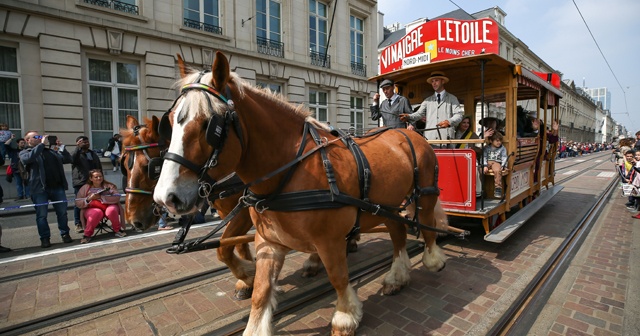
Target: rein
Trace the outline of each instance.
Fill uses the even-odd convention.
[[[238,204],[213,231],[206,236],[186,244],[178,243],[167,252],[178,253],[219,246],[219,241],[208,244],[203,243],[224,226],[244,207],[253,206],[259,214],[268,209],[275,211],[302,211],[306,210],[336,208],[347,206],[354,206],[364,211],[409,225],[418,231],[420,229],[449,234],[447,231],[421,224],[417,221],[417,213],[412,221],[397,214],[401,208],[371,203],[367,197],[371,172],[364,154],[351,136],[337,133],[338,137],[332,140],[319,136],[316,129],[309,123],[305,122],[300,146],[296,158],[277,169],[251,182],[227,189],[219,193],[218,198],[224,198],[244,190],[244,194],[239,200]],[[195,83],[184,85],[179,96],[162,118],[159,128],[161,137],[167,137],[171,131],[169,115],[180,98],[192,89],[204,92],[212,115],[206,130],[206,139],[213,149],[212,153],[204,165],[200,167],[178,154],[167,151],[165,158],[183,166],[198,174],[199,196],[209,198],[216,181],[211,183],[207,171],[217,165],[217,158],[223,148],[229,127],[233,124],[236,128],[237,135],[242,141],[242,136],[232,100],[225,97],[212,87],[203,83],[199,83],[204,73],[202,71]],[[340,192],[337,186],[334,171],[325,149],[329,145],[341,140],[351,151],[357,162],[360,185],[360,199]],[[296,165],[316,152],[320,152],[330,188],[329,190],[309,190],[285,193],[280,193],[292,175]],[[417,161],[413,144],[406,135],[402,133],[410,146],[414,164],[414,189],[410,198],[415,202],[421,195],[440,194],[437,185],[438,167],[436,162],[435,186],[425,187],[418,186],[417,171]],[[250,187],[273,177],[289,169],[274,193],[267,195],[257,195],[251,191]],[[226,105],[227,109],[221,121],[215,113],[208,94],[212,95]],[[305,139],[309,135],[317,145],[304,154]],[[354,227],[347,236],[347,240],[359,233],[359,212]],[[374,136],[388,130],[387,128],[360,137]]]

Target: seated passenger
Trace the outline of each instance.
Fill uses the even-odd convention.
[[[478,135],[470,128],[471,122],[471,117],[465,116],[457,127],[455,131],[455,139],[479,139]],[[472,146],[467,143],[463,143],[461,144],[456,144],[455,148],[468,148]]]
[[[94,230],[103,218],[107,217],[110,221],[116,237],[122,237],[126,236],[125,232],[121,230],[121,223],[123,223],[123,212],[120,206],[120,197],[118,194],[117,186],[105,180],[102,171],[98,169],[94,169],[89,172],[89,179],[85,185],[81,187],[77,194],[76,202],[76,206],[81,209],[81,220],[84,227],[84,236],[81,241],[82,244],[87,243],[91,240]]]
[[[508,157],[506,148],[502,144],[503,135],[499,132],[495,132],[488,140],[490,141],[490,145],[486,146],[484,150],[484,172],[485,174],[492,170],[494,177],[494,197],[498,198],[502,198],[502,174],[507,164],[507,159]]]
[[[479,121],[479,124],[484,127],[484,138],[486,139],[492,135],[495,132],[500,130],[500,120],[494,117],[485,117]]]
[[[535,136],[533,128],[532,122],[529,117],[528,112],[522,108],[519,104],[517,107],[517,137],[528,137]]]

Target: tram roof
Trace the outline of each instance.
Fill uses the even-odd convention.
[[[486,61],[485,66],[485,72],[496,72],[509,70],[510,74],[518,76],[518,99],[532,99],[537,97],[541,88],[545,88],[549,92],[561,98],[563,95],[561,91],[528,69],[520,67],[496,54],[478,54],[480,55],[467,56],[444,61],[430,63],[409,68],[396,70],[385,74],[376,76],[369,78],[370,81],[380,81],[384,79],[390,79],[401,85],[425,78],[432,71],[456,72],[459,73],[468,68],[469,72],[479,72],[481,61]]]

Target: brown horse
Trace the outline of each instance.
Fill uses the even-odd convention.
[[[182,93],[161,122],[160,132],[171,132],[171,142],[154,195],[154,200],[175,214],[195,213],[202,203],[199,193],[204,172],[220,177],[233,171],[251,187],[242,201],[253,206],[250,214],[258,233],[255,238],[257,260],[251,311],[245,335],[268,335],[272,333],[271,320],[276,304],[274,286],[287,252],[293,250],[318,253],[337,294],[336,310],[332,320],[332,333],[336,335],[353,335],[362,317],[362,304],[349,283],[345,239],[358,221],[364,232],[382,222],[387,226],[394,246],[393,263],[383,282],[383,293],[393,294],[409,283],[410,262],[406,250],[406,229],[400,217],[381,218],[382,208],[397,213],[401,204],[409,197],[414,199],[409,212],[416,211],[426,245],[422,260],[427,270],[438,271],[444,267],[446,258],[435,242],[436,233],[429,228],[437,226],[434,211],[438,203],[437,193],[432,192],[436,187],[437,160],[431,146],[417,133],[405,130],[381,132],[355,140],[370,166],[368,197],[365,201],[372,206],[335,205],[323,198],[315,209],[273,210],[284,205],[276,201],[279,195],[290,195],[290,201],[298,200],[295,196],[310,192],[336,190],[331,196],[354,199],[362,193],[359,165],[344,141],[348,139],[334,135],[328,128],[311,117],[309,111],[301,106],[295,106],[270,92],[252,87],[231,72],[228,60],[218,51],[210,73],[187,74],[180,56],[178,62],[182,76]]]
[[[145,120],[146,125],[140,125],[136,118],[128,115],[126,123],[128,130],[122,131],[125,153],[122,158],[121,166],[124,170],[126,178],[125,220],[139,230],[146,230],[156,224],[159,219],[159,211],[154,211],[155,207],[152,196],[157,180],[150,178],[149,167],[150,160],[161,157],[160,150],[167,147],[168,143],[159,144],[158,125],[159,121],[157,117]],[[249,298],[252,292],[255,269],[254,259],[248,244],[235,245],[236,256],[233,246],[222,246],[217,249],[217,255],[219,260],[227,265],[233,274],[238,280],[235,286],[235,298],[240,300]],[[246,234],[252,227],[248,209],[244,208],[232,219],[222,234],[222,239]],[[235,207],[241,194],[238,193],[227,198],[215,200],[212,205],[223,219]]]

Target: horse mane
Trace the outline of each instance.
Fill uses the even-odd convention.
[[[237,88],[239,97],[235,99],[244,99],[247,94],[254,94],[264,98],[274,103],[277,109],[289,111],[293,114],[299,116],[306,121],[310,122],[316,129],[330,130],[328,126],[312,117],[311,111],[303,104],[295,104],[288,101],[283,95],[268,88],[260,88],[254,87],[248,82],[238,76],[235,72],[230,72],[229,84]],[[192,105],[187,107],[186,102],[184,108],[188,111],[196,111],[196,117],[201,114],[207,117],[211,117],[213,113],[222,113],[223,109],[221,107],[222,102],[217,99],[211,100],[214,111],[210,111],[206,97],[202,94],[187,92],[187,96],[191,94],[189,104],[194,104],[196,108]],[[195,82],[200,75],[200,72],[192,72],[177,82],[177,85],[181,87],[188,84]],[[212,74],[207,72],[202,78],[200,82],[211,82]],[[236,97],[225,97],[232,100]],[[220,93],[225,96],[225,91]]]

